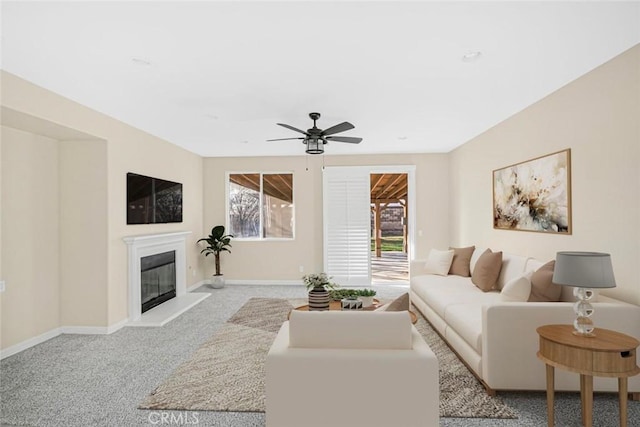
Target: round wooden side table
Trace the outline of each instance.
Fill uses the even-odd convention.
[[[582,409],[582,422],[585,427],[592,427],[593,387],[593,376],[610,377],[618,377],[620,420],[620,426],[627,427],[627,378],[640,373],[640,369],[636,364],[636,349],[640,344],[638,340],[627,335],[610,330],[598,328],[594,330],[595,337],[588,337],[573,335],[573,325],[546,325],[536,328],[540,338],[539,351],[537,355],[546,365],[547,399],[548,426],[552,427],[554,423],[554,368],[559,368],[580,374],[580,386]]]

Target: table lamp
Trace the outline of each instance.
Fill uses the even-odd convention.
[[[553,277],[553,283],[575,287],[573,293],[577,300],[573,306],[576,317],[574,321],[574,334],[580,336],[593,337],[594,324],[591,318],[595,309],[589,302],[593,295],[593,288],[611,288],[616,286],[612,266],[610,254],[593,252],[558,252],[556,258]]]

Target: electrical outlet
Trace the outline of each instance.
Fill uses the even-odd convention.
[[[304,266],[302,265],[299,266],[299,271],[300,273],[304,272]]]
[[[196,271],[194,268],[192,271],[192,276],[195,277],[196,275]]]
[[[0,292],[4,292],[5,290],[5,281],[0,281]]]

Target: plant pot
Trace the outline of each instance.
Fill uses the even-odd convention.
[[[317,287],[312,289],[308,292],[309,311],[325,311],[329,310],[330,302],[330,296],[328,291],[323,287]]]
[[[348,310],[362,310],[363,306],[363,301],[359,298],[357,299],[342,299],[341,302],[341,306],[343,311]]]
[[[211,282],[210,286],[215,289],[220,289],[224,287],[225,286],[225,282],[224,275],[220,274],[222,275],[216,275],[212,276]]]
[[[373,305],[374,300],[374,296],[360,296],[359,298],[362,302],[363,309],[371,306],[372,305]]]

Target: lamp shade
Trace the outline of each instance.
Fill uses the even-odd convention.
[[[610,254],[593,252],[557,252],[556,259],[552,281],[557,284],[586,288],[611,288],[616,286],[612,266]]]

